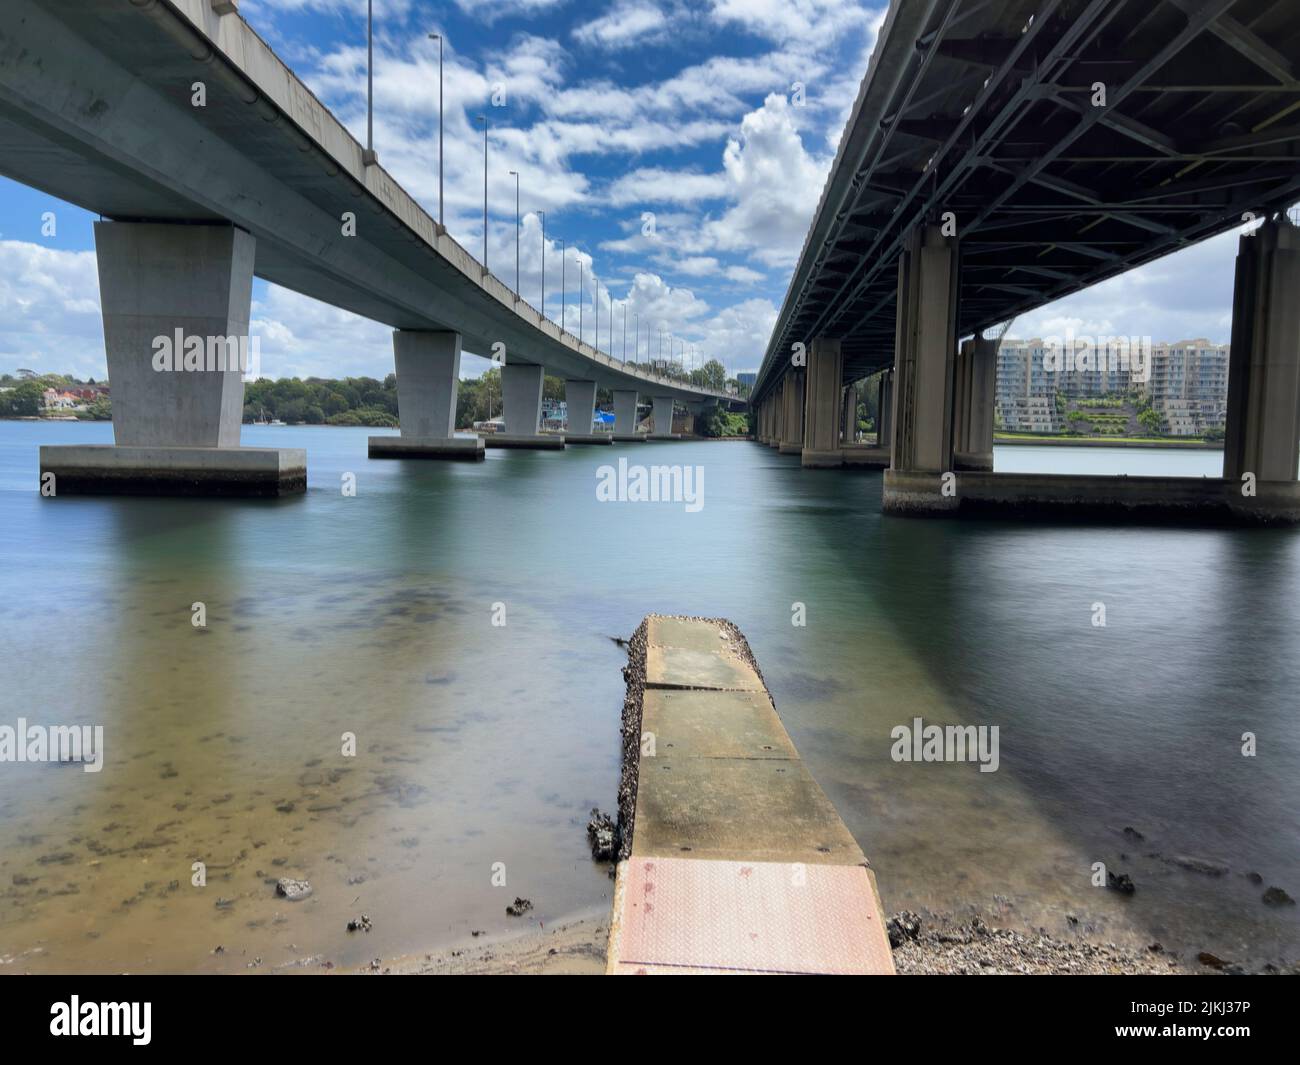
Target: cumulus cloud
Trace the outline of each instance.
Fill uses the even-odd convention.
[[[705,238],[712,247],[730,251],[747,251],[764,264],[774,266],[793,264],[812,218],[831,162],[830,157],[815,157],[806,150],[798,132],[790,104],[784,96],[771,93],[760,108],[745,115],[738,137],[730,139],[722,158],[731,207],[721,216],[705,225]]]

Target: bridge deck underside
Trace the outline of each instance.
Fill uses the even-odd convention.
[[[1300,198],[1300,3],[1285,0],[903,0],[887,23],[873,61],[885,74],[865,82],[768,351],[759,392],[776,382],[792,343],[820,336],[841,337],[846,379],[854,380],[893,362],[897,257],[908,229],[952,211],[961,247],[959,335],[983,329],[1242,223],[1244,216],[1284,209]]]

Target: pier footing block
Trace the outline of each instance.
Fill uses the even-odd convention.
[[[484,445],[489,448],[543,450],[563,450],[567,439],[563,436],[557,435],[501,434],[487,434],[483,439]]]
[[[1300,481],[1261,481],[1251,486],[1221,478],[1069,475],[972,472],[955,473],[945,490],[944,475],[889,470],[883,476],[882,508],[888,513],[912,516],[948,516],[1112,522],[1230,525],[1300,525]]]
[[[39,462],[42,486],[52,474],[52,495],[214,496],[272,497],[305,492],[307,477],[305,449],[89,445],[68,446],[41,446]]]
[[[471,461],[484,459],[484,446],[481,438],[473,437],[424,438],[395,436],[374,436],[368,438],[368,453],[370,458],[394,458],[463,460]]]

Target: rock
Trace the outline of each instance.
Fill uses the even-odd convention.
[[[1202,964],[1221,971],[1228,963],[1222,959],[1211,953],[1203,951],[1197,955],[1197,960]]]
[[[1223,876],[1229,872],[1227,864],[1208,859],[1191,856],[1174,856],[1168,859],[1172,863],[1186,870],[1210,876],[1217,877]]]
[[[921,930],[921,918],[915,912],[904,910],[892,915],[887,922],[887,930],[891,946],[896,949],[907,941],[914,941],[919,937]]]
[[[609,815],[602,814],[597,808],[593,808],[587,825],[587,833],[594,861],[613,861],[617,848],[617,836],[615,824]]]
[[[299,901],[306,898],[312,894],[312,888],[309,882],[305,880],[297,880],[289,878],[280,878],[276,885],[276,895],[292,901]]]
[[[506,906],[506,912],[508,916],[520,916],[534,908],[531,900],[525,899],[517,896],[513,904]]]
[[[349,933],[360,931],[370,932],[373,926],[371,920],[367,915],[364,914],[357,918],[348,921],[346,928]]]
[[[1129,874],[1121,874],[1117,875],[1108,871],[1107,876],[1107,886],[1111,889],[1127,895],[1133,894],[1136,890],[1135,885]]]
[[[1284,890],[1275,886],[1271,886],[1262,894],[1262,901],[1267,905],[1274,906],[1295,905],[1296,901]]]
[[[1251,883],[1258,886],[1263,883],[1263,876],[1254,871],[1244,874],[1246,878]]]
[[[1123,830],[1123,834],[1129,838],[1138,841],[1143,841],[1145,838],[1143,834],[1130,826],[1126,826]]]

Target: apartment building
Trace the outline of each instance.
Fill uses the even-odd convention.
[[[1229,346],[1216,345],[1203,338],[1151,344],[1146,366],[1131,357],[1123,342],[1109,343],[1094,351],[1084,342],[1075,340],[1073,356],[1040,338],[1003,340],[998,352],[995,403],[1002,428],[1013,431],[1059,432],[1063,427],[1056,396],[1071,400],[1144,393],[1164,421],[1165,433],[1192,437],[1225,426]]]

